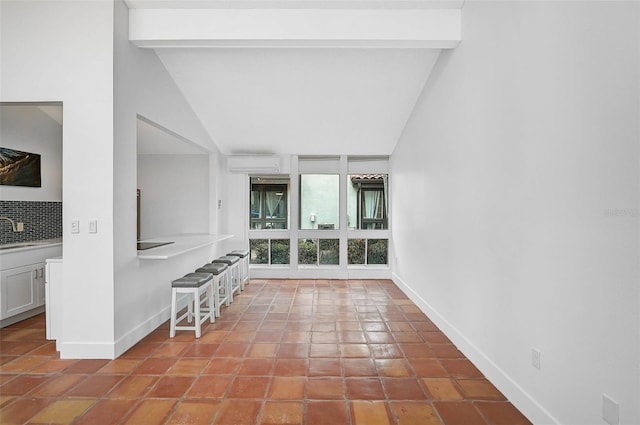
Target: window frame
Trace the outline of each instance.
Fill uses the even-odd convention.
[[[350,177],[351,184],[357,188],[356,203],[356,213],[357,217],[356,224],[357,226],[355,230],[388,230],[388,194],[385,188],[385,179],[389,179],[387,174],[353,174],[348,177]],[[366,210],[366,203],[365,192],[374,192],[374,191],[382,193],[382,218],[367,218],[363,216]],[[380,176],[375,178],[361,178],[358,176],[369,176],[367,175]],[[373,228],[367,228],[365,224],[374,224]],[[380,224],[382,227],[375,226],[376,224]]]
[[[251,268],[256,270],[261,277],[310,279],[381,278],[389,278],[393,261],[391,233],[392,218],[389,179],[388,157],[353,157],[345,155],[337,157],[311,157],[291,155],[290,166],[282,175],[250,175],[246,186],[251,194],[252,184],[274,182],[288,185],[287,197],[288,229],[253,229],[246,225],[249,239],[289,239],[289,264],[251,264]],[[337,228],[305,229],[301,228],[302,215],[301,198],[301,175],[337,175],[339,180],[339,192]],[[379,175],[385,177],[372,186],[382,192],[386,191],[383,201],[383,217],[372,220],[386,222],[386,229],[362,229],[357,226],[351,227],[356,220],[356,209],[362,210],[362,205],[356,195],[356,190],[351,180],[351,175]],[[386,264],[371,264],[366,259],[364,264],[348,264],[348,244],[350,239],[363,239],[368,240],[383,239],[387,240]],[[331,239],[338,240],[337,252],[339,264],[321,264],[319,257],[314,264],[299,264],[299,242],[306,239],[318,240],[316,248],[319,256],[320,240]],[[245,210],[249,216],[251,208],[250,204]],[[259,177],[263,177],[262,183],[255,180]]]
[[[254,183],[251,177],[249,188],[249,231],[269,231],[274,230],[281,231],[285,231],[289,229],[289,184],[284,182],[280,183],[270,182],[263,183],[259,182]],[[269,188],[276,191],[281,190],[283,193],[283,198],[280,202],[284,201],[285,209],[285,213],[283,218],[279,217],[267,217],[266,214],[267,210],[266,205],[266,194]],[[259,195],[260,210],[259,217],[255,218],[252,215],[251,201],[252,195],[255,191],[253,186],[259,186],[260,190],[259,189],[260,197]],[[284,228],[271,228],[267,227],[267,223],[284,223]],[[262,226],[258,228],[253,227],[254,223],[258,223]]]

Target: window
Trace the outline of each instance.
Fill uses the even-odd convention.
[[[250,260],[251,264],[289,264],[290,259],[289,252],[290,243],[289,239],[250,239]]]
[[[387,256],[388,248],[388,239],[348,239],[348,264],[353,265],[376,264],[380,264],[384,265],[388,264]]]
[[[328,276],[341,277],[354,272],[354,276],[388,268],[389,263],[390,213],[388,186],[389,170],[387,157],[369,156],[298,156],[296,165],[292,163],[289,174],[250,176],[249,228],[248,232],[251,250],[250,262],[254,268],[267,270],[274,275],[283,275],[287,273],[303,277],[312,276],[315,268]]]
[[[350,186],[348,189],[348,201],[349,224],[350,228],[371,230],[380,229],[387,229],[387,174],[358,174],[349,176]]]
[[[326,175],[308,174],[300,175],[300,229],[339,229],[339,175],[332,174]]]
[[[287,198],[288,188],[288,179],[283,179],[259,177],[251,177],[250,205],[250,229],[288,229],[288,202]]]
[[[299,264],[308,265],[339,265],[339,239],[300,239],[298,245],[298,252]]]

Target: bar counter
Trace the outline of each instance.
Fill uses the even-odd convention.
[[[140,242],[146,243],[155,242],[170,242],[172,243],[144,250],[138,250],[137,258],[140,260],[164,260],[181,255],[194,250],[208,246],[233,237],[233,235],[194,234],[184,234],[182,235],[175,235],[141,240]]]

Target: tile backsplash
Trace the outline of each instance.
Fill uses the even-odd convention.
[[[13,232],[10,223],[5,220],[0,220],[0,245],[4,244],[58,238],[62,238],[62,202],[36,201],[0,201],[0,217],[8,217],[16,223],[20,222],[24,223],[24,232]]]

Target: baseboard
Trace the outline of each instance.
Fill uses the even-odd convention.
[[[115,342],[115,355],[118,357],[123,354],[141,340],[165,322],[170,319],[170,308],[169,306],[164,309],[129,331]],[[179,310],[182,306],[186,304],[183,299],[178,305]]]
[[[5,327],[27,319],[41,313],[45,312],[45,306],[43,305],[38,307],[37,307],[28,311],[20,313],[2,320],[0,320],[0,329]]]
[[[431,320],[456,346],[509,400],[522,413],[533,423],[537,425],[557,425],[561,423],[551,415],[532,397],[476,346],[461,332],[419,295],[405,282],[396,274],[392,272],[392,280]]]
[[[115,359],[114,350],[114,343],[99,343],[101,342],[90,343],[82,342],[84,343],[63,342],[56,345],[59,349],[61,359]]]

